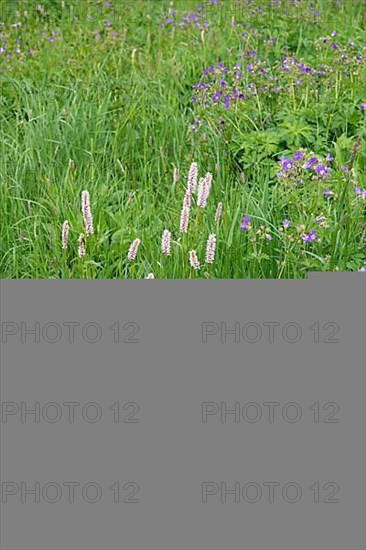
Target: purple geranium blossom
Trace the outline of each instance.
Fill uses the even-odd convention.
[[[305,162],[304,168],[307,169],[312,169],[318,162],[318,158],[316,157],[310,157],[306,163]]]
[[[364,199],[366,198],[366,189],[363,189],[359,186],[357,186],[354,190],[356,194],[360,196]]]
[[[318,176],[323,177],[330,173],[330,168],[326,166],[322,165],[318,165],[315,169],[315,173],[316,172]]]
[[[241,226],[241,230],[245,232],[245,231],[249,229],[251,220],[251,217],[249,215],[245,215],[242,220]]]
[[[303,157],[304,156],[302,152],[300,151],[296,152],[295,152],[293,157],[295,162],[296,162],[300,161]]]
[[[307,243],[312,242],[317,240],[317,232],[314,230],[306,234],[301,235],[301,239],[302,238],[304,243]]]
[[[284,157],[281,158],[282,165],[282,169],[286,171],[287,171],[291,170],[293,165],[291,159]]]

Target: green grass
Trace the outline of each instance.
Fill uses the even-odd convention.
[[[265,15],[230,0],[209,7],[207,17],[211,24],[203,33],[192,24],[183,29],[161,24],[160,13],[168,17],[169,2],[164,0],[111,0],[111,9],[97,1],[43,1],[44,13],[37,12],[38,1],[0,0],[0,40],[8,40],[0,57],[0,213],[1,217],[0,270],[1,278],[145,278],[151,271],[158,278],[305,278],[309,271],[356,271],[365,265],[365,200],[353,190],[357,187],[366,188],[366,114],[359,105],[366,102],[366,18],[363,2],[346,0],[340,5],[328,0],[313,2],[321,17],[315,25],[307,0],[294,9],[289,0],[281,2],[290,11],[286,18],[268,7],[268,1],[252,1],[252,6],[264,6]],[[229,112],[222,108],[205,109],[192,102],[192,85],[200,80],[203,69],[222,61],[232,68],[246,49],[256,49],[272,68],[286,55],[293,55],[316,67],[323,63],[333,67],[326,85],[309,85],[277,97],[257,97]],[[279,158],[300,149],[323,158],[329,151],[334,157],[330,180],[316,182],[307,177],[300,189],[277,177]],[[179,233],[179,221],[189,168],[192,161],[198,162],[200,178],[210,171],[214,177],[206,208],[199,210],[193,201],[188,235]],[[81,209],[81,191],[89,190],[95,233],[86,239],[86,257],[78,258],[78,236],[85,231]],[[339,53],[319,46],[319,38],[329,36],[336,29],[335,41],[343,48],[353,39],[348,67],[341,61]],[[206,240],[211,232],[218,236],[214,265],[204,265]],[[164,228],[172,232],[172,252],[168,258],[161,253],[161,238]],[[199,1],[175,0],[176,16],[199,6]],[[127,261],[128,247],[135,238],[142,239],[135,262]],[[61,248],[61,232],[64,219],[70,222],[68,250]],[[202,267],[196,272],[189,265],[189,250],[196,249]],[[259,32],[243,39],[243,28],[231,24],[232,17]],[[304,244],[300,233],[317,229],[319,241]],[[251,229],[243,233],[240,228],[243,215],[251,215]],[[223,214],[218,224],[213,221],[218,202],[223,202]],[[180,167],[180,181],[173,182],[173,167]],[[293,224],[287,231],[280,227],[287,217]],[[269,49],[263,41],[276,37],[276,44]],[[329,187],[334,195],[325,200],[324,189]],[[197,131],[191,129],[195,116],[200,120]],[[15,53],[16,38],[21,38],[20,53]],[[320,215],[326,217],[321,227],[314,219]],[[48,41],[53,31],[58,31],[54,42]],[[222,132],[217,121],[226,119]],[[364,55],[361,62],[355,62],[356,55]],[[20,20],[21,28],[11,27]],[[108,18],[113,27],[104,26]]]

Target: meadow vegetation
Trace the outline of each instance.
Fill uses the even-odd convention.
[[[308,271],[360,271],[366,267],[366,4],[357,0],[173,0],[0,0],[0,215],[0,274],[2,278],[167,278],[306,278]]]

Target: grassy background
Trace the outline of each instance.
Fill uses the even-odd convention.
[[[16,38],[21,38],[21,52],[8,59],[5,51],[0,57],[0,206],[1,214],[0,273],[2,278],[143,278],[152,271],[156,278],[204,277],[209,278],[305,277],[309,270],[358,270],[365,263],[365,203],[354,198],[353,185],[365,186],[365,116],[358,107],[365,89],[365,72],[346,76],[336,72],[334,85],[323,99],[311,96],[309,119],[319,130],[297,144],[320,153],[332,152],[339,166],[346,163],[351,170],[347,176],[339,169],[333,177],[332,188],[338,192],[338,200],[320,207],[319,193],[307,196],[309,215],[326,214],[328,223],[321,242],[308,245],[284,238],[278,229],[285,216],[281,185],[272,173],[284,145],[266,153],[265,163],[247,143],[239,159],[247,128],[225,140],[207,119],[203,132],[192,132],[191,125],[196,115],[191,86],[200,79],[203,68],[222,59],[229,63],[244,43],[232,20],[247,17],[249,26],[258,25],[279,40],[272,56],[280,60],[283,45],[310,62],[318,57],[313,41],[336,30],[343,40],[366,44],[364,2],[347,0],[338,7],[335,2],[313,2],[323,17],[318,25],[306,17],[246,16],[249,8],[230,0],[208,9],[211,26],[203,33],[192,25],[184,29],[161,26],[160,14],[167,16],[169,3],[164,0],[111,1],[111,8],[98,1],[43,1],[44,13],[37,12],[38,1],[2,0],[0,15],[0,34],[7,39],[6,52],[16,49]],[[179,235],[179,218],[190,162],[198,161],[200,176],[210,170],[213,174],[213,186],[206,210],[200,213],[193,209],[189,235]],[[87,241],[87,256],[82,260],[77,257],[77,239],[83,228],[79,197],[84,188],[90,192],[95,233]],[[216,262],[195,272],[189,267],[188,250],[195,248],[202,262],[208,233],[217,233]],[[257,230],[261,225],[273,229],[273,241],[240,232],[240,218],[249,213]],[[161,254],[161,234],[165,228],[172,231],[172,255],[168,259]],[[126,262],[129,245],[136,236],[142,240],[136,263]],[[61,227],[66,218],[70,223],[70,242],[68,251],[61,250]],[[178,13],[198,7],[199,2],[188,0],[173,2]],[[297,121],[299,105],[289,99],[281,106]],[[213,220],[218,201],[223,201],[223,215],[217,227]],[[329,123],[329,112],[323,127],[317,118],[331,105],[332,127]],[[173,166],[179,167],[182,176],[178,182],[173,181]],[[302,206],[293,224],[310,221],[301,217]],[[104,24],[107,19],[112,23],[111,29]],[[54,43],[48,40],[56,30]],[[289,142],[285,150],[295,150]],[[239,177],[245,171],[245,184]],[[20,20],[20,28],[11,27]],[[256,0],[255,6],[267,4]]]

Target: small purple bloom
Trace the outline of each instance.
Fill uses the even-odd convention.
[[[273,239],[273,237],[271,235],[267,234],[266,233],[266,238],[268,241],[272,241]]]
[[[283,224],[283,227],[286,228],[290,227],[292,225],[291,221],[290,221],[287,219],[285,219],[282,224]]]
[[[366,266],[361,268],[360,267],[359,272],[366,272]]]
[[[324,159],[328,162],[330,162],[334,161],[334,157],[328,153],[326,156],[326,159]]]
[[[317,223],[319,223],[319,224],[323,222],[324,220],[325,222],[325,217],[323,216],[317,216],[316,219]]]
[[[249,215],[245,215],[242,220],[241,229],[244,233],[249,228],[251,220],[251,217]]]
[[[295,162],[300,161],[303,157],[304,156],[302,152],[300,151],[296,152],[295,152],[293,157]]]
[[[314,230],[306,234],[301,235],[301,239],[302,238],[304,243],[307,243],[312,242],[317,240],[317,232]]]
[[[310,170],[308,169],[312,169],[318,162],[318,161],[317,157],[312,157],[304,164],[304,168]]]
[[[330,173],[330,168],[326,166],[322,165],[318,165],[315,169],[315,173],[316,172],[318,176],[323,177]]]
[[[362,110],[366,110],[366,103],[361,103],[360,106],[361,111]]]
[[[356,189],[355,187],[354,191],[357,195],[363,197],[361,198],[366,198],[366,189],[362,189],[360,186],[356,186]]]
[[[331,190],[328,187],[324,192],[324,197],[328,198],[333,194]]]
[[[285,158],[285,159],[282,160],[282,169],[286,171],[288,171],[292,169],[292,163],[290,159]]]

